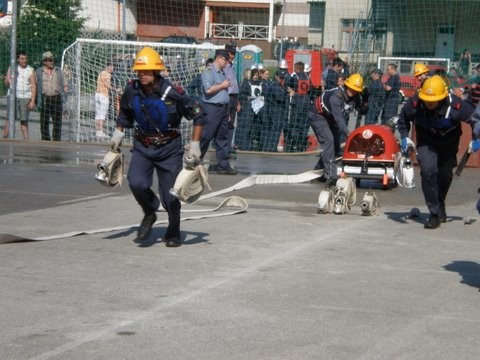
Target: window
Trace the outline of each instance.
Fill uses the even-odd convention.
[[[340,50],[349,52],[353,49],[355,51],[363,50],[367,42],[368,30],[368,21],[365,19],[341,19],[341,39]]]
[[[323,33],[325,18],[325,1],[317,1],[313,0],[308,2],[310,6],[309,29],[309,33]]]

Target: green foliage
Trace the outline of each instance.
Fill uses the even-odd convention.
[[[79,37],[86,19],[78,16],[81,4],[81,0],[28,0],[21,6],[19,15],[17,21],[17,49],[25,50],[28,54],[32,65],[36,67],[40,65],[43,52],[49,50],[59,59],[64,49]]]

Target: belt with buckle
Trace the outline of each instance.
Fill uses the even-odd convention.
[[[228,104],[224,104],[210,103],[207,102],[206,104],[211,105],[218,107],[224,107],[224,108],[228,107]]]
[[[156,146],[154,147],[159,147],[168,143],[172,140],[180,136],[179,131],[175,129],[166,131],[162,131],[154,134],[144,134],[136,127],[134,135],[137,140],[147,147],[151,145]]]

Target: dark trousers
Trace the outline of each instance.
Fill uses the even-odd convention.
[[[458,149],[459,139],[448,144],[434,145],[424,143],[421,145],[417,145],[417,159],[420,166],[420,170],[422,190],[427,207],[432,214],[439,214],[440,208],[445,206],[445,200],[453,178],[453,169],[456,165],[456,154]]]
[[[399,94],[398,96],[385,100],[381,117],[381,123],[384,124],[392,117],[397,115],[398,113],[399,99]]]
[[[367,113],[365,117],[365,125],[376,124],[378,123],[378,116],[380,115],[381,111],[382,110],[380,105],[372,102],[371,105],[369,102],[369,105]]]
[[[158,210],[160,202],[168,215],[168,220],[169,224],[165,236],[166,239],[175,238],[180,239],[180,215],[181,205],[179,200],[168,192],[174,185],[177,175],[181,171],[183,164],[183,150],[181,136],[174,139],[170,142],[157,148],[152,145],[145,147],[135,139],[128,175],[129,186],[135,198],[146,215]],[[160,200],[151,188],[153,180],[153,172],[155,169],[158,180],[158,191],[160,195]]]
[[[238,114],[237,121],[237,126],[235,136],[235,142],[239,150],[244,150],[248,151],[253,150],[254,126],[254,122],[255,114],[251,107],[251,100],[242,104],[242,108]]]
[[[335,156],[339,151],[340,147],[339,140],[339,130],[335,125],[331,125],[327,119],[315,111],[309,111],[309,117],[310,125],[314,132],[322,150],[320,158],[314,168],[315,169],[324,169],[326,179],[337,179],[337,168],[335,162]]]
[[[307,117],[308,117],[309,104],[307,100],[299,104],[292,104],[290,107],[290,116],[284,128],[285,150],[287,152],[301,152],[306,150],[308,143],[308,134],[309,126]]]
[[[216,158],[218,163],[218,167],[222,169],[230,168],[229,159],[229,155],[230,147],[228,143],[229,138],[228,111],[227,107],[214,105],[207,103],[203,103],[203,107],[206,117],[206,121],[203,127],[200,143],[202,158],[207,151],[211,140],[214,139],[214,144],[216,148]]]
[[[52,136],[54,141],[61,141],[62,121],[62,99],[60,95],[56,96],[48,96],[42,95],[42,104],[40,112],[40,125],[42,140],[51,140],[49,128],[50,118],[52,119],[53,128],[52,132]]]
[[[276,152],[281,133],[286,119],[286,111],[279,105],[268,105],[263,113],[262,124],[260,139],[260,150],[268,152]]]

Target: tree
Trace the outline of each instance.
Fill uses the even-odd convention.
[[[25,50],[29,55],[32,60],[32,64],[38,66],[41,62],[42,53],[47,50],[51,51],[59,59],[65,48],[75,41],[80,35],[86,19],[79,16],[81,5],[81,0],[26,0],[20,7],[20,12],[17,22],[17,49]]]

